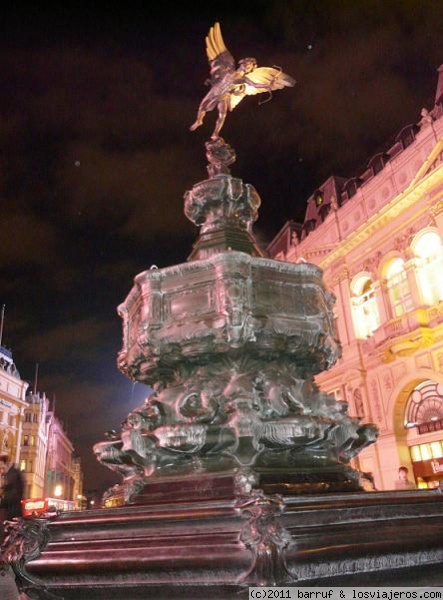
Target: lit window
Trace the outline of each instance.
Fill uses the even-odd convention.
[[[31,446],[35,446],[35,444],[36,440],[35,435],[31,435],[30,438],[30,444]]]
[[[421,459],[420,447],[418,446],[412,446],[411,448],[410,446],[410,451],[411,457],[413,462],[419,462],[423,459]]]
[[[422,444],[421,446],[420,444],[420,448],[422,459],[423,460],[430,460],[432,457],[431,449],[429,444]]]
[[[28,435],[24,435],[23,442],[23,446],[28,446],[29,444],[29,437]]]
[[[440,236],[436,231],[429,231],[418,237],[417,241],[413,245],[414,253],[417,259],[417,269],[418,283],[423,299],[426,304],[431,305],[443,299],[443,279],[441,275],[443,268],[443,248]]]
[[[427,460],[436,459],[443,457],[443,450],[441,440],[436,442],[426,443],[410,447],[410,454],[413,462],[418,462]]]
[[[23,458],[20,462],[20,471],[26,471],[26,460],[24,459]]]
[[[443,457],[443,453],[442,446],[440,441],[435,441],[437,442],[431,442],[430,444],[432,455],[434,459]]]
[[[396,317],[400,316],[412,310],[413,306],[412,298],[407,279],[407,274],[404,268],[404,262],[402,258],[397,258],[390,263],[386,272],[387,286],[388,292],[393,314]]]
[[[354,283],[351,287],[352,296],[351,299],[355,333],[358,339],[364,339],[370,336],[380,325],[380,321],[373,283],[369,276],[362,274]]]

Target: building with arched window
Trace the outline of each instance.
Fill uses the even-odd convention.
[[[308,198],[305,220],[299,227],[291,226],[292,236],[278,234],[268,249],[273,258],[294,262],[312,262],[323,269],[325,284],[336,296],[335,318],[343,356],[332,369],[319,375],[317,381],[321,388],[348,403],[349,413],[379,426],[378,441],[359,455],[357,467],[373,474],[377,489],[394,489],[399,466],[406,466],[419,487],[432,487],[443,481],[443,98],[443,68],[439,68],[438,90],[432,110],[422,110],[420,122],[403,128],[391,146],[369,160],[366,171],[350,178],[331,177]]]
[[[411,249],[415,258],[415,267],[418,278],[418,283],[422,296],[422,300],[425,304],[432,305],[443,300],[443,247],[442,240],[439,234],[435,229],[430,228],[424,230],[417,236]]]
[[[388,262],[384,271],[385,275],[384,279],[386,283],[386,288],[388,293],[390,316],[397,317],[410,312],[413,308],[413,303],[404,260],[400,255]]]

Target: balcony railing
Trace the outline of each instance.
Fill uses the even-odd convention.
[[[421,328],[425,328],[431,329],[443,321],[443,301],[431,307],[420,307],[398,317],[392,319],[384,324],[374,332],[374,337],[376,345],[378,346],[389,340],[404,336]]]

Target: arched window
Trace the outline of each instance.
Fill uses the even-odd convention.
[[[417,241],[412,245],[414,253],[417,259],[417,272],[418,282],[423,299],[425,303],[431,305],[443,299],[443,279],[442,275],[443,269],[443,248],[440,236],[436,231],[428,231],[417,238]]]
[[[426,380],[416,386],[410,394],[405,408],[404,425],[407,428],[417,426],[417,427],[443,421],[443,384],[430,380]]]
[[[372,281],[369,275],[363,274],[358,277],[351,286],[351,291],[352,295],[351,300],[354,325],[355,332],[358,339],[364,339],[370,336],[380,325],[380,320],[375,296],[375,292]]]
[[[393,315],[397,317],[410,311],[413,309],[413,302],[408,283],[407,276],[404,266],[404,262],[402,258],[396,258],[390,262],[386,270],[387,287]]]

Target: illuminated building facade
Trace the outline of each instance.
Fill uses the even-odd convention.
[[[72,459],[73,488],[73,498],[75,505],[77,509],[81,509],[85,508],[85,501],[86,499],[83,494],[83,474],[81,468],[81,461],[80,456],[74,455]]]
[[[50,419],[48,446],[48,452],[46,474],[46,496],[58,498],[62,498],[66,500],[74,500],[74,485],[75,479],[74,475],[73,458],[74,448],[65,430],[61,421],[52,413]]]
[[[47,497],[75,501],[77,506],[80,507],[80,497],[82,493],[82,474],[80,460],[74,453],[74,448],[65,431],[62,423],[55,415],[51,409],[49,400],[44,393],[33,392],[27,395],[22,426],[22,444],[20,454],[19,467],[23,474],[25,485],[25,490],[24,494],[26,498],[40,498]]]
[[[80,459],[73,454],[74,450],[61,422],[50,409],[50,402],[44,393],[26,393],[29,384],[21,379],[13,360],[12,352],[0,345],[0,453],[7,453],[23,474],[25,498],[34,498],[62,496],[67,500],[75,500],[79,506],[81,500],[77,497],[82,495],[82,475]]]
[[[24,418],[22,426],[23,432],[19,466],[20,470],[22,471],[25,483],[25,489],[24,494],[26,498],[40,498],[45,495],[46,477],[46,465],[48,449],[48,444],[49,432],[52,414],[49,410],[49,401],[44,393],[31,393],[26,396],[26,401],[27,405],[24,412]]]
[[[20,450],[22,439],[22,420],[26,404],[25,397],[28,383],[22,380],[13,360],[12,352],[0,345],[0,453],[7,453],[15,464],[18,464],[20,456]]]
[[[270,245],[269,250],[273,258],[292,262],[307,261],[322,267],[326,285],[336,296],[335,314],[337,330],[343,351],[342,357],[333,368],[317,377],[317,382],[321,388],[348,402],[351,413],[377,425],[380,433],[378,441],[360,454],[357,466],[363,471],[373,473],[377,489],[394,489],[399,466],[405,466],[419,487],[433,487],[443,480],[443,65],[439,75],[434,107],[429,111],[422,109],[420,122],[405,126],[389,147],[372,157],[363,173],[349,179],[331,177],[312,194],[308,201],[304,224],[300,226],[292,222],[286,224]]]

